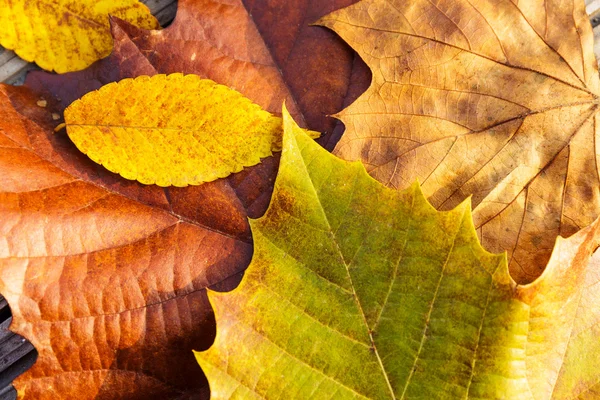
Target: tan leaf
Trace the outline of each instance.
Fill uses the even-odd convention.
[[[361,55],[373,71],[372,85],[357,101],[339,114],[348,129],[334,151],[343,158],[363,161],[371,175],[389,186],[403,188],[418,178],[429,201],[437,208],[450,209],[472,194],[475,224],[484,247],[493,252],[508,250],[511,274],[520,283],[532,281],[545,268],[557,235],[567,236],[588,225],[598,216],[600,209],[600,184],[597,159],[598,72],[592,46],[593,36],[583,2],[540,1],[445,0],[434,2],[423,0],[364,0],[321,19],[320,23],[333,29]]]

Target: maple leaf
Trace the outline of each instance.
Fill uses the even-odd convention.
[[[214,321],[204,288],[212,284],[225,289],[235,286],[251,257],[252,249],[246,218],[252,211],[254,200],[265,194],[260,185],[267,183],[250,173],[234,187],[233,181],[221,180],[185,192],[145,186],[115,177],[110,181],[108,174],[76,150],[65,135],[51,133],[55,122],[47,108],[36,105],[39,99],[25,88],[0,85],[0,171],[0,290],[11,306],[13,320],[10,329],[30,340],[39,353],[36,364],[13,383],[22,398],[42,399],[141,398],[188,398],[207,397],[206,383],[190,349],[206,348],[214,339]]]
[[[251,222],[255,243],[255,255],[239,287],[228,293],[208,292],[217,320],[217,336],[213,348],[195,355],[209,379],[213,399],[241,398],[245,399],[446,398],[549,399],[594,398],[600,395],[600,341],[600,311],[592,305],[598,301],[600,266],[598,255],[588,264],[591,254],[600,244],[600,220],[568,239],[559,238],[549,265],[542,276],[529,285],[519,286],[509,276],[506,255],[491,255],[480,246],[474,227],[468,200],[447,212],[436,211],[426,200],[417,183],[404,191],[390,190],[369,177],[361,163],[347,163],[321,149],[296,126],[289,115],[284,115],[284,149],[271,205],[263,218]]]
[[[348,46],[333,33],[321,27],[309,26],[327,13],[355,2],[357,0],[310,0],[305,2],[236,0],[224,2],[219,0],[179,0],[176,18],[170,26],[160,31],[143,30],[113,18],[114,51],[109,57],[92,66],[89,70],[58,76],[41,72],[29,73],[26,84],[44,96],[58,98],[62,108],[86,93],[110,82],[141,75],[180,73],[195,74],[232,88],[273,114],[279,114],[284,100],[292,113],[304,126],[324,134],[320,142],[331,149],[343,131],[339,125],[335,133],[336,121],[328,116],[354,100],[369,85],[370,71]]]
[[[15,51],[23,59],[36,62],[42,68],[60,73],[79,70],[108,55],[112,47],[108,19],[109,14],[126,20],[142,28],[149,29],[159,28],[158,22],[151,14],[148,8],[137,0],[122,0],[118,2],[89,0],[47,0],[43,1],[13,0],[0,0],[0,38],[0,45]]]
[[[600,184],[597,159],[598,70],[593,51],[593,34],[582,2],[524,2],[480,0],[440,1],[364,0],[323,18],[319,23],[333,29],[356,50],[373,70],[373,84],[356,102],[339,114],[347,129],[334,153],[348,160],[361,159],[373,177],[391,187],[402,188],[418,178],[428,199],[438,209],[450,209],[472,194],[475,224],[484,247],[492,251],[508,250],[511,274],[519,283],[530,282],[542,272],[558,235],[568,236],[593,222],[600,210]]]
[[[265,111],[237,92],[207,79],[201,79],[195,75],[172,74],[168,75],[143,76],[105,85],[100,90],[89,93],[69,106],[65,111],[66,128],[69,136],[78,148],[96,162],[127,179],[137,180],[144,184],[156,184],[160,186],[179,186],[196,185],[228,176],[246,167],[258,164],[261,158],[271,156],[273,151],[281,151],[282,129],[282,119]],[[319,133],[308,131],[311,137],[318,137]]]

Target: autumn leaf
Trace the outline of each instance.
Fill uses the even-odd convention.
[[[142,76],[106,85],[98,91],[89,93],[69,106],[65,112],[66,127],[69,137],[79,149],[93,160],[127,179],[137,180],[144,184],[156,184],[160,186],[180,186],[195,185],[226,177],[247,167],[258,164],[261,158],[271,156],[273,151],[281,151],[282,129],[282,119],[265,111],[237,92],[207,79],[201,79],[195,75],[172,74],[168,75]],[[320,135],[316,132],[309,131],[309,135],[314,138]]]
[[[0,45],[15,51],[23,59],[36,62],[40,67],[61,73],[83,69],[98,60],[108,55],[112,47],[108,18],[108,14],[124,19],[141,28],[148,29],[157,29],[159,25],[146,6],[137,0],[104,1],[90,0],[52,0],[48,1],[8,0],[0,0]]]
[[[510,278],[505,255],[491,255],[479,245],[467,200],[448,212],[437,212],[426,200],[417,183],[402,191],[391,190],[370,178],[360,163],[343,162],[316,145],[285,115],[284,151],[271,205],[263,218],[251,222],[256,247],[254,257],[239,287],[230,293],[208,292],[217,320],[217,337],[212,349],[195,354],[209,380],[213,399],[242,399],[449,398],[543,399],[596,398],[600,393],[600,341],[600,314],[597,309],[600,268],[597,257],[588,265],[592,253],[600,244],[600,221],[567,239],[559,238],[548,268],[536,282],[521,287]]]
[[[475,225],[484,247],[492,251],[508,251],[511,275],[520,283],[529,282],[542,273],[558,235],[568,236],[593,222],[600,212],[600,184],[597,159],[598,70],[593,51],[593,36],[583,2],[523,2],[480,0],[441,1],[365,0],[323,18],[320,23],[333,29],[361,55],[373,72],[372,85],[356,102],[339,114],[347,129],[334,152],[346,160],[362,160],[371,175],[388,186],[401,188],[418,179],[427,198],[438,209],[450,209],[472,194]]]
[[[354,100],[369,84],[370,72],[350,48],[333,33],[323,27],[309,26],[327,13],[355,2],[357,0],[310,0],[305,2],[236,0],[225,2],[217,0],[179,0],[177,17],[170,26],[160,31],[138,29],[125,22],[113,19],[114,50],[110,57],[95,64],[89,70],[58,76],[40,72],[28,74],[27,84],[43,96],[57,98],[63,108],[86,93],[110,82],[142,75],[180,73],[195,74],[235,89],[267,111],[278,115],[281,111],[281,104],[285,101],[293,115],[306,127],[324,134],[320,142],[331,149],[343,131],[341,125],[333,132],[337,122],[329,116]]]
[[[185,191],[148,186],[113,177],[76,150],[65,135],[51,131],[56,123],[47,109],[37,105],[39,100],[28,89],[0,85],[0,230],[0,291],[9,302],[14,318],[10,329],[30,340],[40,354],[35,365],[14,382],[23,399],[208,398],[206,383],[190,349],[208,347],[214,338],[214,320],[204,289],[212,285],[225,289],[233,287],[250,260],[252,249],[246,216],[260,210],[261,195],[269,194],[267,180],[250,172],[230,180],[224,179]]]

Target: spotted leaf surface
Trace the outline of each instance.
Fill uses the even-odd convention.
[[[148,8],[137,0],[0,0],[0,45],[15,51],[23,59],[35,62],[44,69],[61,73],[80,70],[111,53],[112,45],[108,16],[112,15],[128,21],[143,29],[155,29],[159,27],[158,21],[152,16]]]
[[[96,162],[128,179],[137,180],[144,184],[156,184],[160,186],[179,186],[196,185],[218,179],[259,163],[261,159],[272,155],[272,150],[281,150],[282,128],[282,119],[265,111],[237,92],[215,82],[192,75],[173,74],[169,75],[142,76],[109,84],[73,103],[64,111],[68,135],[78,148]],[[314,137],[319,137],[317,132],[309,132]]]

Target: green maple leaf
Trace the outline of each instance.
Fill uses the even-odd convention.
[[[518,287],[509,276],[506,256],[489,254],[480,246],[474,229],[468,200],[449,212],[438,212],[426,201],[417,183],[405,191],[389,190],[368,176],[361,164],[344,162],[326,152],[305,135],[284,111],[284,147],[279,175],[269,210],[263,218],[251,222],[256,247],[254,257],[240,286],[231,293],[209,293],[217,318],[217,338],[211,350],[195,354],[209,380],[213,398],[318,399],[368,398],[373,399],[451,398],[462,399],[540,399],[596,398],[600,393],[600,311],[594,305],[600,295],[600,263],[589,257],[598,245],[598,222],[567,240],[560,238],[546,272],[532,284]]]

